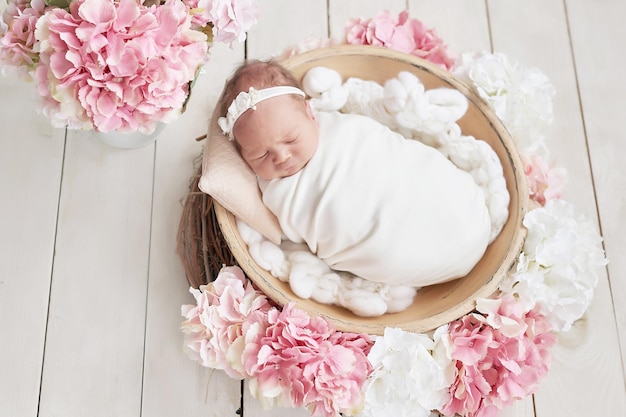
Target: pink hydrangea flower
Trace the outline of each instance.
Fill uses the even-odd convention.
[[[188,96],[190,82],[195,78],[196,72],[206,59],[207,48],[206,35],[191,28],[191,20],[186,6],[181,1],[167,0],[164,4],[147,7],[133,0],[107,1],[93,0],[79,0],[71,3],[69,12],[59,8],[50,9],[37,23],[36,37],[41,43],[41,60],[47,69],[46,78],[38,76],[40,88],[48,87],[51,97],[60,103],[59,111],[80,111],[67,114],[67,119],[87,119],[98,131],[152,131],[157,122],[174,118]],[[82,109],[75,106],[67,102],[78,102]]]
[[[408,11],[401,12],[397,17],[392,15],[389,11],[384,11],[369,19],[351,19],[346,26],[345,30],[347,43],[352,44],[382,46],[412,54],[436,64],[448,70],[453,68],[455,59],[449,54],[445,45],[434,29],[429,29],[418,19],[410,18]]]
[[[338,412],[353,412],[358,410],[362,402],[362,387],[372,368],[366,357],[372,343],[367,335],[337,333],[324,317],[311,317],[302,311],[294,308],[294,303],[288,303],[282,311],[271,310],[268,316],[269,326],[253,340],[247,340],[248,344],[243,353],[245,371],[253,377],[250,382],[251,392],[267,406],[277,405],[291,407],[308,406],[312,411],[313,415],[336,416]]]
[[[208,58],[208,49],[213,41],[228,42],[245,40],[247,31],[256,23],[259,10],[258,0],[65,0],[50,2],[46,0],[9,0],[0,22],[0,69],[2,73],[13,72],[24,78],[35,81],[43,104],[43,112],[56,127],[110,131],[152,133],[159,122],[169,122],[178,117],[189,97],[191,85],[201,67]]]
[[[230,43],[236,40],[242,43],[246,38],[246,32],[252,28],[256,23],[260,10],[257,0],[182,0],[188,6],[192,21],[192,27],[207,32],[206,28],[212,29],[212,40],[219,42]]]
[[[313,37],[309,37],[304,40],[296,45],[286,48],[280,55],[279,59],[285,59],[302,53],[321,48],[328,47],[335,45],[337,43],[332,39],[328,38],[324,39]]]
[[[211,17],[209,13],[212,0],[182,0],[189,8],[190,13],[191,17],[192,26],[195,28],[203,28],[210,24]]]
[[[225,267],[220,272],[215,281],[199,290],[190,289],[196,300],[196,304],[182,306],[181,311],[186,320],[182,323],[182,328],[185,335],[185,346],[190,356],[205,366],[223,370],[230,376],[234,378],[244,378],[249,376],[244,370],[242,356],[246,343],[246,333],[251,326],[260,323],[264,329],[267,322],[267,313],[271,307],[266,296],[253,288],[252,284],[247,280],[239,267]]]
[[[35,38],[35,32],[36,24],[39,19],[44,13],[46,6],[44,0],[14,0],[9,2],[2,16],[3,24],[0,25],[0,64],[14,67],[22,78],[30,79],[28,73],[33,71],[36,65],[39,61],[39,56],[38,45]]]
[[[525,172],[528,182],[530,198],[538,203],[542,206],[549,200],[561,197],[562,192],[565,182],[565,170],[550,163],[544,157],[537,155],[530,155],[532,156],[522,157]]]
[[[488,350],[498,347],[497,341],[493,339],[495,336],[492,328],[484,325],[477,315],[470,314],[455,322],[451,323],[449,330],[454,346],[452,358],[466,365],[474,365],[486,357]]]
[[[551,358],[549,350],[557,340],[551,332],[551,328],[545,317],[535,311],[526,312],[518,306],[513,296],[505,296],[491,303],[482,303],[487,311],[485,315],[471,314],[450,324],[448,334],[451,358],[456,361],[457,376],[450,389],[452,395],[450,401],[441,409],[445,415],[459,414],[470,417],[496,417],[499,411],[510,405],[513,401],[524,398],[535,391],[541,378],[547,373]]]
[[[259,8],[257,0],[199,0],[200,3],[205,5],[205,13],[208,13],[208,19],[213,26],[213,31],[214,41],[228,43],[236,41],[243,42],[246,38],[246,33],[250,28],[256,24],[259,13]]]

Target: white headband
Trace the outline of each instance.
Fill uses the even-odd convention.
[[[294,94],[304,97],[306,96],[304,92],[296,87],[288,86],[276,86],[258,90],[252,87],[250,87],[248,92],[243,91],[238,94],[228,108],[227,115],[218,119],[218,123],[224,134],[229,136],[230,140],[234,140],[233,129],[235,123],[241,115],[250,109],[256,110],[256,105],[261,102],[267,99],[283,95]]]

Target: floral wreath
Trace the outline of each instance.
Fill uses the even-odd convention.
[[[566,331],[583,315],[590,303],[602,268],[607,264],[601,244],[602,239],[593,223],[560,197],[565,175],[564,169],[555,166],[544,143],[546,128],[552,123],[552,101],[555,91],[547,77],[536,68],[525,68],[499,53],[467,53],[454,60],[437,34],[404,11],[396,17],[385,11],[370,19],[349,20],[344,43],[383,46],[407,52],[440,65],[466,81],[491,107],[509,130],[521,154],[529,186],[529,195],[535,206],[523,219],[527,237],[515,267],[502,282],[497,293],[488,299],[478,299],[474,311],[429,333],[417,334],[387,327],[382,337],[336,331],[324,317],[311,317],[292,302],[281,308],[273,303],[248,280],[238,266],[225,266],[213,282],[198,289],[190,288],[197,304],[182,306],[184,345],[191,358],[206,367],[222,370],[231,377],[248,380],[251,394],[264,406],[306,407],[316,416],[356,415],[366,417],[386,415],[427,417],[434,411],[446,416],[457,415],[472,417],[496,416],[498,411],[535,392],[551,361],[550,349],[557,341],[556,333]],[[329,41],[308,40],[285,54],[290,55],[333,43]]]

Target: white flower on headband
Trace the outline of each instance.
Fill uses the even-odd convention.
[[[243,91],[238,94],[228,108],[226,116],[218,118],[218,124],[224,134],[229,136],[230,140],[235,139],[232,132],[235,123],[242,114],[251,109],[256,111],[256,105],[262,101],[282,95],[293,94],[299,95],[305,98],[305,93],[301,90],[295,87],[289,86],[276,86],[258,90],[252,87],[250,87],[248,92]]]

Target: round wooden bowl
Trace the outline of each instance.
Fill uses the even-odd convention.
[[[353,77],[372,80],[382,84],[402,71],[412,72],[422,81],[426,88],[444,87],[457,89],[469,99],[469,109],[459,122],[463,133],[485,141],[494,149],[502,164],[510,196],[509,217],[501,233],[487,249],[483,257],[467,276],[449,282],[423,288],[418,292],[412,305],[404,311],[373,318],[360,317],[341,307],[321,304],[309,299],[301,299],[292,292],[288,283],[282,282],[256,264],[239,234],[234,216],[216,203],[216,216],[227,243],[237,261],[248,276],[268,297],[281,305],[294,300],[298,307],[313,315],[324,315],[341,331],[382,335],[386,327],[397,327],[408,331],[420,333],[428,331],[455,320],[475,309],[475,299],[491,296],[497,289],[500,282],[512,268],[521,250],[525,236],[522,220],[527,208],[528,198],[526,180],[522,164],[514,144],[502,123],[485,102],[460,80],[439,67],[417,57],[381,47],[345,45],[310,51],[290,58],[282,62],[299,80],[311,67],[324,66],[338,71],[344,78]]]

